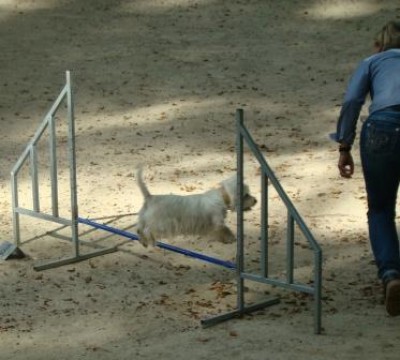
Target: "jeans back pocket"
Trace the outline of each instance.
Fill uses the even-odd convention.
[[[383,123],[370,122],[365,123],[365,141],[364,146],[367,153],[379,155],[385,155],[393,153],[396,149],[398,141],[400,134],[400,125],[396,124],[381,122]]]

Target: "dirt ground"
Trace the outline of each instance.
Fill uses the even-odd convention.
[[[387,317],[382,302],[382,293],[368,244],[364,186],[356,148],[356,173],[351,180],[340,179],[336,166],[338,153],[328,134],[333,133],[347,79],[359,60],[371,53],[371,38],[387,20],[400,17],[399,0],[130,0],[0,0],[0,241],[13,241],[10,172],[65,82],[65,70],[71,70],[75,103],[79,215],[135,232],[136,215],[143,201],[134,179],[134,166],[145,163],[145,178],[152,192],[190,194],[205,191],[236,171],[235,109],[244,108],[245,124],[289,196],[323,250],[323,335],[313,334],[313,298],[276,287],[246,282],[245,302],[249,304],[279,296],[280,303],[247,316],[204,329],[199,320],[236,309],[236,279],[234,271],[156,248],[145,248],[135,242],[81,225],[82,252],[92,251],[92,246],[118,246],[119,251],[75,264],[38,272],[33,265],[72,254],[72,245],[61,237],[70,235],[67,228],[28,217],[21,217],[22,250],[28,255],[25,259],[0,262],[0,359],[241,359],[398,359],[400,350],[400,319]],[[286,211],[271,187],[269,221],[271,277],[281,279],[285,274]],[[258,271],[261,213],[260,203],[245,215],[246,269]],[[176,238],[167,242],[229,261],[235,261],[236,246],[202,238]],[[64,107],[58,115],[60,212],[68,218],[69,195]],[[295,279],[303,283],[311,281],[313,272],[312,252],[296,230]],[[45,139],[39,145],[39,175],[43,212],[49,209],[48,158]],[[255,157],[245,149],[245,176],[253,194],[260,200],[260,169]],[[24,167],[20,175],[20,205],[31,207],[29,171]],[[229,214],[227,221],[232,230],[236,230],[236,214]]]

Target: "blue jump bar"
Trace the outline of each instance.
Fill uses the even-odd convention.
[[[233,270],[236,270],[236,266],[233,262],[223,260],[189,250],[175,246],[156,241],[156,246],[163,249],[177,253],[182,254],[186,256],[195,258],[217,265]],[[131,240],[139,240],[139,237],[137,235],[124,230],[119,229],[106,225],[95,222],[91,220],[79,217],[77,222],[84,224],[112,233],[122,236]]]

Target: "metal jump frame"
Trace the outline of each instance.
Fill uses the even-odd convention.
[[[80,243],[78,235],[78,210],[75,143],[75,126],[73,101],[70,72],[66,71],[66,83],[32,138],[12,169],[11,174],[12,206],[14,241],[17,247],[21,245],[20,222],[20,215],[26,215],[40,219],[64,225],[71,228],[71,236],[73,247],[73,256],[68,258],[55,260],[39,265],[33,267],[37,270],[43,270],[77,262],[108,253],[117,251],[116,247],[100,249],[90,253],[85,254],[81,254],[80,249]],[[70,179],[70,206],[71,218],[64,218],[59,215],[59,208],[57,152],[56,121],[55,116],[59,108],[65,101],[67,106],[68,130],[68,155]],[[51,214],[41,212],[40,205],[39,176],[37,145],[47,128],[49,131],[49,147],[50,161],[49,168],[50,172],[51,194]],[[29,161],[32,190],[32,209],[24,208],[20,207],[18,198],[19,192],[18,175],[23,165]]]
[[[96,222],[92,220],[78,216],[77,181],[76,171],[75,136],[75,127],[72,90],[70,72],[66,71],[66,84],[46,115],[33,137],[11,171],[12,205],[13,220],[14,242],[17,247],[21,245],[20,222],[20,215],[26,215],[71,227],[71,238],[74,249],[74,255],[68,258],[51,261],[34,266],[35,270],[39,271],[66,265],[109,253],[119,250],[116,246],[99,250],[86,254],[81,254],[78,225],[83,224],[121,236],[131,240],[139,240],[138,236],[130,232]],[[66,101],[68,111],[68,150],[70,174],[71,214],[70,220],[59,216],[57,157],[57,143],[55,127],[55,115],[58,109]],[[47,128],[50,128],[49,138],[50,168],[52,214],[47,214],[40,211],[39,175],[38,164],[37,145]],[[32,189],[32,197],[33,209],[20,208],[18,198],[19,191],[18,182],[18,175],[21,168],[29,160]],[[157,241],[156,245],[162,249],[181,254],[232,270],[236,268],[234,263],[200,253]]]
[[[236,318],[248,313],[259,310],[267,306],[278,303],[279,299],[271,299],[255,305],[246,306],[244,300],[244,280],[267,284],[313,295],[314,299],[314,333],[321,334],[321,316],[322,308],[321,304],[322,284],[322,250],[287,195],[244,125],[243,109],[237,109],[236,114],[237,144],[236,148],[237,156],[238,209],[237,214],[237,247],[236,264],[237,286],[237,309],[231,312],[213,317],[202,321],[203,327],[207,327],[229,319]],[[262,188],[261,219],[261,242],[260,269],[259,274],[247,273],[244,267],[244,240],[243,217],[243,159],[244,141],[259,163],[262,169],[261,180]],[[268,260],[268,180],[274,187],[287,209],[286,264],[286,280],[278,280],[269,277]],[[295,282],[294,275],[294,228],[295,222],[307,240],[314,254],[314,275],[313,286],[303,284]]]

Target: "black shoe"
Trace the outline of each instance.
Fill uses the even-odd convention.
[[[387,313],[391,316],[396,316],[400,315],[400,278],[391,278],[386,280],[384,285],[385,295],[385,305]]]

